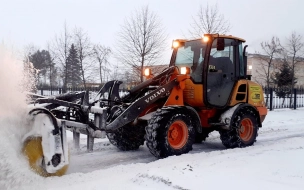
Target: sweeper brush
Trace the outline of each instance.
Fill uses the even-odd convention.
[[[68,164],[67,164],[60,169],[56,170],[54,173],[50,172],[47,172],[44,168],[44,164],[43,166],[44,160],[44,155],[42,147],[42,137],[30,137],[32,138],[28,138],[24,143],[23,152],[24,154],[28,159],[29,164],[32,170],[38,174],[45,177],[54,176],[61,176],[65,174],[68,168]],[[59,158],[57,158],[57,162],[60,162]]]

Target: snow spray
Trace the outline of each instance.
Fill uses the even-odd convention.
[[[0,189],[27,189],[26,187],[31,184],[31,185],[35,184],[35,188],[39,187],[43,179],[31,171],[27,162],[24,156],[21,152],[22,146],[21,140],[27,129],[25,123],[27,114],[26,99],[26,95],[24,85],[30,83],[25,76],[22,61],[18,61],[4,46],[0,44]]]

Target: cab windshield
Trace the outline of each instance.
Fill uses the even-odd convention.
[[[202,78],[203,68],[203,64],[206,46],[206,42],[202,42],[204,41],[200,39],[196,40],[185,42],[184,46],[178,48],[177,51],[175,62],[175,66],[176,66],[180,68],[185,66],[190,68],[191,70],[191,78],[192,78],[194,82],[198,83],[202,82],[203,76]]]

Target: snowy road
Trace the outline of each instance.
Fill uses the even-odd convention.
[[[86,139],[84,135],[81,141],[81,148],[80,152],[72,151],[71,162],[68,173],[82,172],[85,173],[96,170],[108,168],[119,165],[123,165],[135,163],[149,163],[157,160],[149,151],[145,145],[140,147],[139,151],[121,151],[111,144],[107,139],[97,140],[94,147],[94,152],[90,153],[86,153]],[[294,111],[288,110],[277,110],[269,114],[263,125],[264,127],[259,130],[259,135],[255,144],[255,147],[266,146],[279,143],[280,142],[284,142],[290,139],[299,137],[304,138],[304,110],[298,110]],[[226,150],[220,141],[218,132],[212,132],[204,143],[193,145],[193,150],[189,154],[205,153],[222,150]],[[298,117],[284,119],[280,117],[282,113],[286,114],[290,116],[296,114]],[[301,114],[303,114],[303,118],[301,118]]]
[[[4,151],[0,148],[0,177],[4,178],[0,183],[0,189],[71,189],[75,190],[90,189],[204,189],[244,189],[304,189],[304,109],[292,110],[286,109],[269,112],[254,146],[234,149],[225,149],[220,140],[217,132],[211,133],[207,141],[193,146],[193,150],[188,154],[158,160],[150,154],[146,146],[142,146],[138,151],[122,152],[109,143],[107,139],[101,139],[96,142],[92,153],[86,153],[86,139],[81,139],[81,150],[77,152],[71,148],[71,162],[68,174],[62,177],[43,178],[32,173],[21,156],[16,153],[17,145],[15,151],[11,149]],[[3,145],[8,141],[2,141]]]

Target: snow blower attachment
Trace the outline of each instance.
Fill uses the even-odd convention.
[[[158,158],[163,158],[173,155],[180,155],[191,151],[193,143],[199,143],[206,139],[211,131],[218,131],[223,144],[226,148],[244,147],[252,145],[256,140],[258,129],[262,124],[267,112],[264,102],[262,86],[250,81],[250,76],[246,74],[247,68],[247,58],[242,46],[245,40],[236,37],[214,34],[207,34],[203,39],[191,40],[174,40],[173,45],[173,52],[169,67],[156,76],[151,75],[151,69],[146,72],[147,80],[133,88],[124,96],[119,96],[119,85],[123,82],[117,81],[110,81],[103,86],[92,101],[89,101],[88,92],[70,93],[52,97],[38,97],[32,102],[34,106],[29,113],[32,128],[24,138],[24,146],[23,150],[29,161],[30,166],[39,174],[43,176],[58,176],[64,174],[69,163],[69,153],[66,140],[65,129],[70,130],[76,133],[88,134],[88,149],[93,150],[94,138],[108,138],[110,142],[121,150],[136,150],[145,142],[151,153]]]

